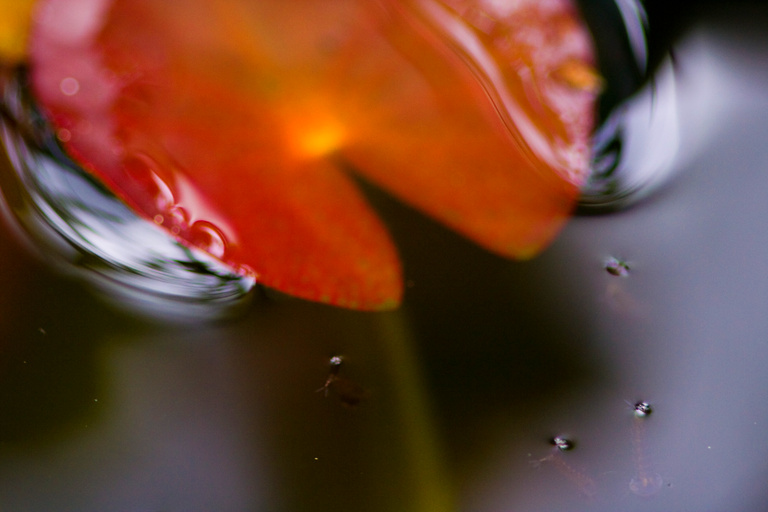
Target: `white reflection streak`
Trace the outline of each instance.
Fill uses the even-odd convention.
[[[641,71],[645,72],[647,68],[647,46],[645,25],[647,25],[647,15],[642,5],[636,0],[615,0],[616,5],[624,22],[628,38],[638,65],[638,67]]]
[[[517,104],[505,87],[498,87],[505,82],[497,65],[468,26],[449,11],[432,0],[421,0],[418,4],[425,18],[431,20],[435,27],[442,29],[452,42],[468,56],[467,63],[478,76],[486,92],[495,103],[499,101],[503,108],[500,113],[507,124],[509,134],[524,148],[529,147],[532,152],[554,168],[561,169],[562,164],[552,150],[551,145]],[[525,134],[524,139],[521,134]]]
[[[671,59],[667,59],[656,73],[652,82],[635,97],[614,112],[604,126],[615,125],[616,121],[620,122],[623,143],[621,163],[616,174],[631,176],[638,189],[645,195],[664,181],[674,168],[674,164],[679,146],[679,122],[677,108],[677,92],[675,70]]]

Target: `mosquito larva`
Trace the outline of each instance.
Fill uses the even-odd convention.
[[[650,497],[659,492],[663,485],[663,480],[661,476],[653,470],[646,448],[646,421],[653,411],[651,406],[648,402],[640,401],[633,405],[632,446],[636,469],[636,475],[630,481],[629,486],[631,491],[635,494],[641,497]]]
[[[551,464],[562,475],[570,482],[578,488],[582,495],[588,498],[593,498],[597,493],[597,485],[593,478],[585,472],[574,467],[566,461],[565,452],[572,450],[574,446],[573,441],[563,436],[556,436],[549,441],[554,447],[549,455],[543,458],[534,461],[536,465],[547,463]]]
[[[323,386],[316,390],[318,392],[323,392],[326,397],[332,389],[343,404],[352,407],[359,405],[367,396],[367,391],[353,381],[349,379],[339,375],[341,366],[344,360],[343,356],[335,355],[329,359],[329,373]]]
[[[335,355],[330,358],[329,363],[329,373],[325,382],[323,386],[315,391],[319,392],[323,392],[326,397],[328,396],[328,393],[331,386],[338,378],[340,368],[343,361],[343,356],[339,355]]]

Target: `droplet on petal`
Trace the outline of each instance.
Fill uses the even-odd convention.
[[[67,77],[61,80],[60,89],[63,94],[68,96],[72,96],[78,93],[80,88],[79,83],[75,78],[71,77]]]

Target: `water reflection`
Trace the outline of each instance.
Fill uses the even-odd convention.
[[[675,71],[672,60],[668,59],[651,81],[637,94],[616,108],[595,133],[593,141],[594,158],[592,174],[583,188],[579,206],[582,213],[600,213],[619,210],[645,197],[663,183],[673,170],[679,143],[677,111],[677,92]]]
[[[633,318],[638,319],[645,315],[644,307],[628,289],[627,283],[624,280],[630,276],[632,264],[625,260],[614,256],[610,256],[604,260],[603,267],[609,276],[611,276],[605,287],[604,298],[614,312],[618,314],[625,319]]]
[[[14,175],[1,177],[6,204],[3,209],[6,219],[30,248],[65,272],[74,273],[94,283],[111,300],[163,318],[206,319],[222,315],[243,300],[254,285],[254,278],[237,275],[212,257],[178,243],[163,230],[136,215],[110,192],[64,154],[57,142],[67,134],[54,134],[38,112],[27,93],[25,71],[19,70],[4,84],[2,137],[15,171]]]
[[[555,446],[546,457],[534,461],[534,465],[537,467],[543,464],[551,464],[569,483],[575,487],[582,496],[592,499],[596,497],[598,493],[598,489],[597,484],[593,477],[584,470],[575,467],[567,462],[565,453],[574,449],[575,445],[573,441],[563,436],[555,436],[550,443]]]
[[[335,355],[330,358],[329,365],[329,373],[323,386],[316,391],[318,392],[322,392],[327,398],[330,387],[337,378],[343,361],[343,356]]]
[[[642,4],[636,0],[597,1],[593,0],[580,0],[581,8],[596,40],[601,73],[606,77],[606,87],[601,94],[599,108],[601,122],[593,137],[592,173],[583,188],[578,210],[585,214],[605,213],[625,208],[651,193],[669,176],[678,147],[678,130],[675,68],[669,54],[658,69],[649,69],[647,32],[649,28],[649,21]]]

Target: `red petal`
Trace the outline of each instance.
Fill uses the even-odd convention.
[[[306,298],[366,309],[395,305],[401,292],[399,264],[386,232],[347,177],[333,165],[343,159],[354,164],[364,175],[482,244],[503,254],[526,256],[550,239],[568,214],[584,169],[593,94],[556,77],[569,61],[585,68],[588,58],[579,42],[585,38],[566,2],[547,2],[555,16],[568,21],[549,32],[571,37],[552,54],[536,54],[530,47],[482,32],[476,25],[481,0],[440,2],[321,0],[189,0],[182,3],[153,0],[79,0],[75,16],[72,0],[43,0],[32,37],[33,89],[65,141],[66,149],[132,206],[187,243],[204,249],[237,268],[250,268],[269,286]],[[461,54],[465,40],[450,34],[435,13],[466,25],[502,73],[499,81],[490,80],[477,55]],[[515,18],[486,9],[480,13],[495,20],[495,35],[509,35]],[[552,21],[529,0],[534,14],[519,20],[539,30]],[[518,75],[519,59],[530,61]]]
[[[267,62],[250,47],[256,40],[242,41],[245,22],[221,2],[189,2],[117,1],[108,3],[109,10],[73,28],[62,27],[58,20],[71,8],[67,0],[43,3],[33,44],[33,82],[36,93],[58,128],[68,130],[66,149],[131,205],[184,241],[210,252],[238,269],[251,268],[266,285],[296,296],[362,309],[391,308],[399,302],[402,288],[399,261],[385,230],[348,177],[334,167],[324,155],[328,126],[312,127],[290,119],[313,116],[289,96],[301,98],[286,88],[276,101],[269,97],[270,79],[279,80],[274,62]],[[226,6],[247,8],[243,3]]]

